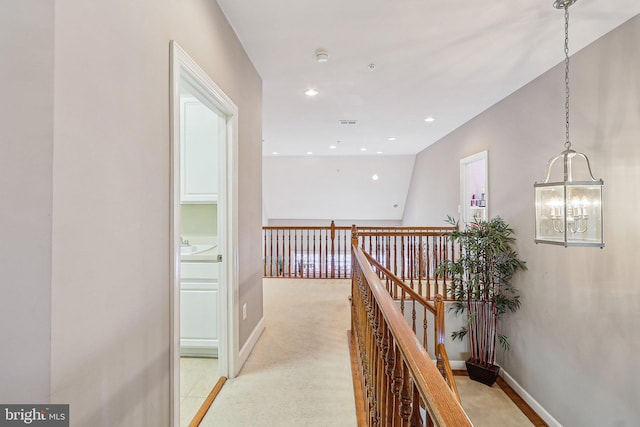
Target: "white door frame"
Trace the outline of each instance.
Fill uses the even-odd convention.
[[[489,206],[488,202],[489,198],[488,173],[488,150],[484,150],[460,160],[460,197],[459,214],[462,228],[467,222],[471,222],[472,218],[470,211],[470,202],[472,193],[470,189],[470,178],[468,170],[470,165],[478,162],[482,164],[485,171],[481,185],[485,193],[485,220],[489,220],[488,211]]]
[[[170,270],[170,308],[171,330],[170,361],[171,425],[179,427],[180,385],[180,180],[180,82],[183,75],[188,75],[191,80],[199,85],[208,100],[227,116],[227,136],[226,143],[221,145],[220,158],[224,160],[223,168],[227,170],[220,178],[220,186],[226,190],[219,193],[218,206],[224,207],[218,211],[219,222],[224,225],[224,230],[219,230],[218,248],[223,257],[219,280],[219,355],[225,355],[219,359],[219,374],[230,378],[234,376],[239,365],[238,282],[237,182],[238,110],[234,103],[175,41],[170,42],[170,115],[171,155]]]

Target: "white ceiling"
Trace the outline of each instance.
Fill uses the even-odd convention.
[[[267,163],[271,157],[306,156],[309,151],[315,156],[385,155],[414,155],[563,60],[564,21],[562,12],[552,7],[553,0],[469,0],[465,1],[401,0],[260,0],[217,0],[263,80],[263,153]],[[575,52],[640,12],[640,0],[581,0],[571,7],[570,49]],[[329,52],[329,61],[321,64],[314,59],[314,50],[324,48]],[[313,192],[328,196],[341,189],[319,186]],[[279,198],[277,204],[293,204],[296,200],[284,195],[274,196]],[[320,93],[311,99],[303,93],[309,88],[314,88]],[[357,125],[340,125],[338,120],[357,120]],[[308,212],[299,218],[316,218],[310,205]],[[423,120],[430,115],[436,119],[431,124]],[[368,64],[376,64],[372,72]],[[398,190],[406,195],[406,188]]]

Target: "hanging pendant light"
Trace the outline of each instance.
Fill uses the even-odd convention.
[[[556,9],[564,9],[565,23],[565,82],[566,98],[565,107],[566,133],[565,150],[558,156],[548,161],[545,182],[534,184],[536,211],[536,227],[535,242],[567,246],[585,246],[604,247],[603,234],[603,214],[602,193],[604,183],[602,179],[594,179],[588,158],[583,154],[572,150],[569,135],[569,50],[568,45],[569,7],[578,0],[556,0],[553,5]]]

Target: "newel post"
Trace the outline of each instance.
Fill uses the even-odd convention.
[[[351,235],[351,239],[352,245],[358,245],[358,235],[357,226],[354,224],[352,224]]]

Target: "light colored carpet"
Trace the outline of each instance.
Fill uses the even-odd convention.
[[[534,425],[529,420],[503,391],[496,383],[491,388],[476,381],[474,381],[465,376],[456,376],[455,379],[462,401],[462,406],[475,427],[529,427]]]
[[[291,426],[328,427],[357,426],[346,330],[350,329],[349,294],[350,296],[350,280],[296,279],[264,279],[264,313],[266,329],[238,377],[228,380],[200,425],[222,427],[284,427]],[[496,384],[491,388],[462,376],[455,376],[464,408],[475,427],[528,427],[533,425]]]
[[[348,297],[350,293],[350,280],[336,280],[264,279],[264,314],[266,329],[238,377],[228,380],[200,425],[226,427],[274,426],[281,427],[293,426],[324,427],[353,427],[357,425],[347,337],[346,331],[351,328]]]

